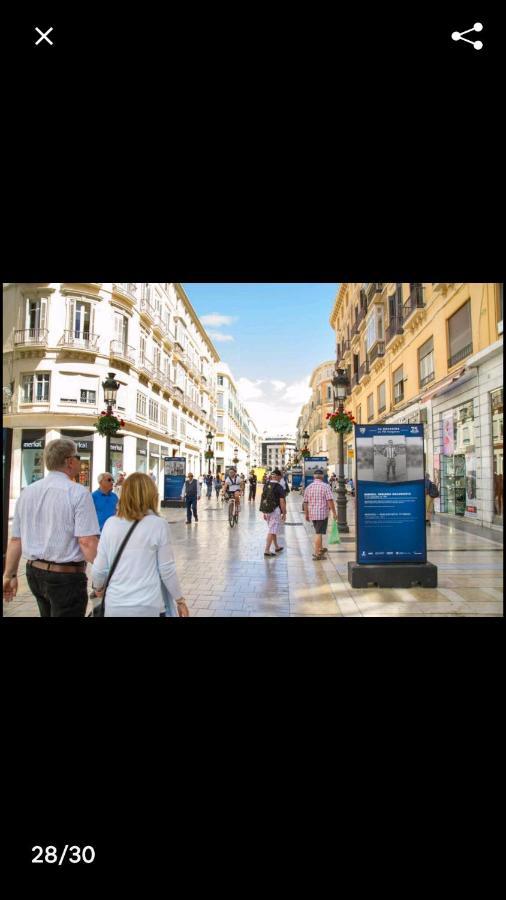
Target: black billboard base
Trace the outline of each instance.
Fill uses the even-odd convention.
[[[353,588],[365,588],[372,584],[380,588],[407,588],[417,585],[428,588],[437,587],[437,566],[429,562],[416,564],[405,563],[401,564],[359,564],[349,561],[348,566],[348,581]]]
[[[185,501],[180,499],[176,499],[174,500],[161,500],[161,508],[185,508]]]

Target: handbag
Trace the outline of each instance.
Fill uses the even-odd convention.
[[[101,601],[94,609],[92,616],[95,617],[104,617],[105,613],[105,596],[108,585],[126,545],[132,533],[141,520],[136,520],[130,528],[119,549],[113,562],[104,586]]]
[[[334,519],[331,529],[328,541],[328,544],[340,544],[340,538],[337,523],[338,522]]]

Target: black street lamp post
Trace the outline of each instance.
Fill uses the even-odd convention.
[[[206,436],[206,438],[208,442],[208,452],[210,455],[211,451],[211,443],[213,438],[213,434],[209,431]],[[211,456],[209,455],[208,475],[210,476],[211,474]]]
[[[233,462],[236,467],[239,461],[237,448],[234,448],[234,456],[232,462]]]
[[[120,385],[115,379],[115,373],[108,373],[108,377],[102,384],[104,392],[104,398],[107,405],[106,409],[106,413],[109,417],[113,415],[113,407],[116,403],[116,398]],[[110,473],[110,433],[107,433],[106,438],[106,471]]]
[[[347,523],[346,508],[347,501],[344,474],[344,436],[343,432],[338,432],[339,456],[339,462],[337,494],[337,518],[338,528],[340,533],[349,533],[349,527]],[[336,399],[338,402],[338,410],[340,413],[344,412],[344,401],[348,393],[350,384],[345,370],[337,368],[334,375],[332,382],[334,390],[333,409],[336,410]]]

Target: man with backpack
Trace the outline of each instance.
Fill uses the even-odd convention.
[[[264,557],[272,557],[281,551],[285,548],[278,545],[277,536],[280,527],[286,516],[286,507],[285,492],[279,483],[281,476],[281,471],[276,468],[271,474],[270,478],[266,482],[263,489],[260,505],[260,512],[264,514],[264,519],[267,523],[268,529]],[[271,552],[271,545],[274,544],[274,552]]]
[[[425,479],[426,512],[426,525],[431,528],[431,519],[434,513],[434,500],[439,497],[439,492],[436,484],[430,480],[429,474],[426,472]]]

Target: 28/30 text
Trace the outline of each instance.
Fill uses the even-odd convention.
[[[86,846],[82,848],[74,845],[70,846],[66,844],[61,851],[54,846],[48,846],[44,848],[40,846],[36,846],[32,847],[32,853],[36,854],[32,857],[32,863],[45,863],[62,865],[64,861],[72,863],[83,863],[88,864],[93,862],[95,858],[95,849],[91,846]]]

